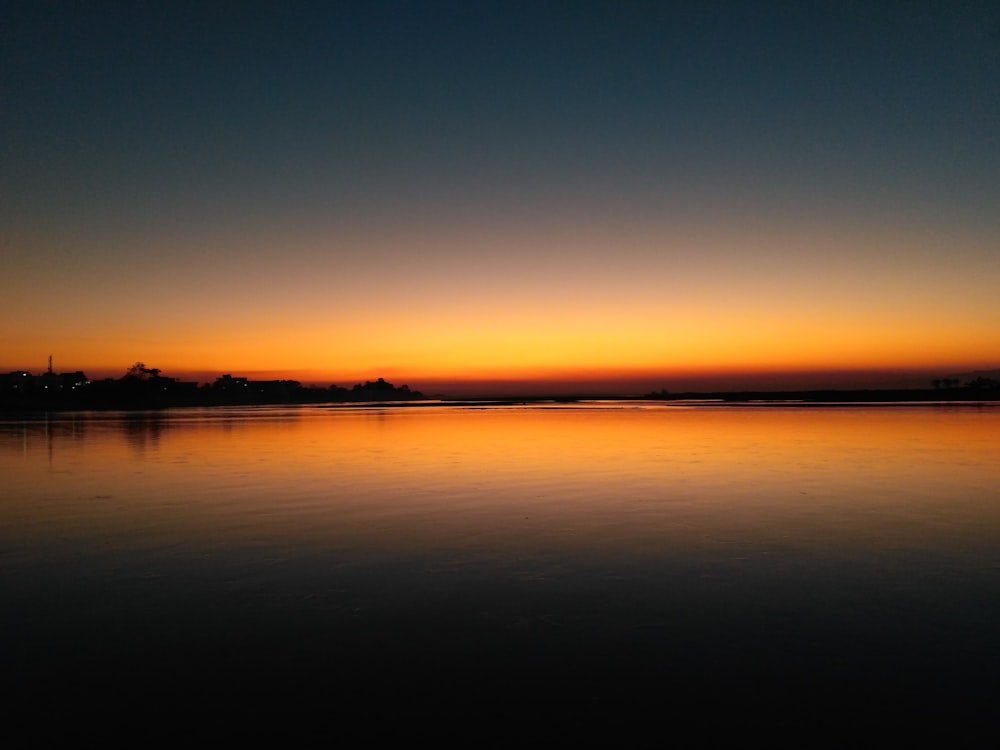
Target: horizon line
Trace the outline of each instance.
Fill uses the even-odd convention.
[[[219,372],[202,368],[184,368],[173,371],[157,368],[166,377],[209,385],[226,374],[253,380],[293,380],[310,387],[344,387],[383,379],[397,386],[404,385],[428,395],[470,397],[515,396],[633,396],[664,391],[673,393],[700,392],[918,389],[931,387],[933,378],[976,376],[982,374],[1000,375],[1000,366],[955,363],[938,367],[854,368],[779,368],[763,370],[692,370],[623,370],[584,368],[529,374],[522,371],[505,377],[497,375],[433,375],[405,374],[397,367],[372,368],[373,374],[349,377],[328,370],[250,369],[229,368]],[[96,366],[89,368],[68,368],[60,372],[84,372],[90,380],[117,379],[123,377],[129,369]],[[33,372],[24,368],[8,368],[1,372]],[[50,372],[46,367],[39,374]]]

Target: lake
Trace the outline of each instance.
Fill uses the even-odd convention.
[[[640,402],[594,402],[568,405],[224,408],[0,417],[0,583],[4,673],[15,712],[82,710],[93,727],[123,712],[141,711],[178,722],[198,713],[229,716],[240,727],[278,714],[331,727],[429,726],[463,737],[462,721],[476,719],[476,745],[533,722],[564,739],[603,729],[624,737],[640,727],[754,728],[780,733],[804,726],[845,730],[873,722],[891,732],[988,728],[1000,694],[1000,412],[996,405],[823,407],[678,405]]]

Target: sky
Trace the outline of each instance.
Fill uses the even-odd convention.
[[[1000,366],[1000,6],[994,2],[538,2],[7,2],[0,15],[0,371],[53,369],[116,378],[138,360],[171,376],[209,381],[223,373],[346,386],[378,377],[430,392],[622,391],[724,387],[875,387]]]

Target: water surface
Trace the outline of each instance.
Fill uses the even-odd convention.
[[[222,694],[242,705],[373,712],[393,717],[409,707],[425,717],[457,711],[482,715],[673,717],[677,722],[714,705],[720,720],[781,727],[800,721],[850,723],[865,718],[921,725],[942,714],[971,726],[985,720],[997,698],[1000,669],[1000,409],[984,407],[751,408],[598,403],[567,406],[194,409],[144,413],[86,413],[0,420],[0,589],[7,675],[31,701],[131,700],[146,694],[183,712]]]

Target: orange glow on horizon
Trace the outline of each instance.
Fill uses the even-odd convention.
[[[442,321],[412,319],[411,325],[372,316],[362,330],[314,322],[286,330],[254,321],[244,329],[187,331],[186,324],[161,328],[150,341],[129,338],[109,344],[86,337],[49,341],[41,352],[37,343],[20,342],[6,353],[6,368],[42,372],[51,351],[58,371],[81,369],[93,378],[120,377],[133,362],[142,361],[176,378],[194,372],[199,380],[211,380],[224,373],[256,377],[293,378],[304,382],[346,385],[381,376],[420,389],[419,381],[448,382],[534,381],[539,382],[636,381],[788,374],[911,372],[939,375],[997,367],[988,354],[1000,351],[999,330],[956,329],[946,322],[908,328],[897,323],[849,319],[825,324],[803,318],[784,321],[760,315],[733,316],[729,322],[719,313],[695,323],[660,326],[665,317],[631,315],[645,323],[633,326],[617,316],[570,321],[541,318],[533,327],[529,320],[468,319],[450,326]]]
[[[34,311],[5,335],[0,367],[41,372],[52,353],[57,371],[81,369],[92,377],[119,377],[137,359],[172,376],[209,381],[222,374],[291,378],[310,383],[347,385],[380,377],[421,390],[446,390],[447,383],[587,382],[672,388],[672,380],[725,379],[735,385],[741,374],[758,381],[767,373],[804,374],[811,383],[838,373],[909,372],[939,376],[1000,367],[1000,340],[990,239],[974,232],[925,234],[903,227],[761,224],[737,219],[650,220],[634,224],[599,215],[565,220],[544,216],[513,226],[481,217],[467,226],[438,220],[389,228],[359,227],[345,234],[319,224],[293,232],[286,227],[255,234],[246,229],[156,240],[151,267],[135,270],[108,264],[88,287],[70,272],[37,278],[55,304],[38,307],[28,287],[12,290],[11,308]],[[176,243],[198,249],[198,276],[169,258]],[[947,264],[938,248],[959,242],[977,263]],[[123,247],[142,238],[120,238]]]

